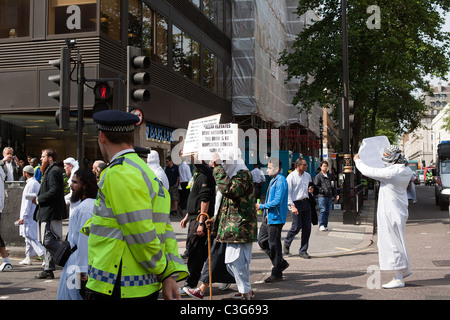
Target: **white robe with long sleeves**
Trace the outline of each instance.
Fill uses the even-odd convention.
[[[4,208],[5,192],[4,184],[5,178],[5,173],[2,166],[1,168],[0,166],[0,214],[1,214]]]
[[[40,183],[32,176],[31,178],[27,180],[23,191],[21,204],[20,211],[20,218],[23,219],[23,224],[19,228],[19,234],[26,239],[26,252],[27,256],[31,257],[36,255],[41,256],[44,254],[44,249],[38,241],[38,224],[33,218],[34,213],[36,206],[31,200],[27,200],[26,197],[28,195],[32,195],[36,196],[39,192],[40,187]]]
[[[381,270],[399,270],[406,269],[410,272],[411,268],[405,238],[406,222],[408,218],[408,207],[407,186],[411,179],[411,170],[403,164],[395,164],[391,166],[383,168],[370,168],[359,159],[355,163],[359,171],[364,175],[370,178],[380,181],[377,216],[379,262]]]
[[[57,296],[57,300],[83,300],[79,292],[79,283],[77,283],[77,273],[83,272],[87,274],[88,268],[88,236],[84,235],[80,231],[88,219],[92,218],[95,199],[87,198],[80,203],[74,210],[69,220],[68,240],[72,248],[77,244],[77,250],[72,253],[66,263],[62,271]]]

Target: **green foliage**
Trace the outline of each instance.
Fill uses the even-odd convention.
[[[441,31],[445,19],[440,14],[450,11],[450,0],[415,0],[357,0],[348,2],[347,18],[348,26],[350,95],[355,101],[355,113],[356,125],[353,130],[353,134],[356,146],[363,137],[375,135],[381,124],[395,134],[409,132],[420,126],[420,121],[427,111],[425,104],[416,98],[414,91],[431,92],[430,83],[424,79],[428,75],[444,78],[450,69],[450,33]],[[342,37],[341,0],[300,0],[296,14],[301,15],[314,9],[320,19],[302,31],[297,37],[291,49],[283,51],[278,62],[287,67],[288,81],[292,78],[300,78],[301,84],[292,103],[298,106],[299,112],[309,112],[316,102],[327,103],[338,106],[338,101],[343,94]],[[366,23],[372,15],[366,11],[371,4],[380,7],[381,19],[381,29],[370,29]],[[324,87],[329,91],[324,99]]]

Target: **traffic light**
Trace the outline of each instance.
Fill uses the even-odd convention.
[[[113,103],[113,91],[111,87],[108,82],[102,81],[98,82],[97,82],[93,89],[93,91],[95,98],[95,102],[93,108],[93,113],[95,113],[101,111],[112,109]]]
[[[55,99],[59,102],[59,108],[56,113],[56,121],[59,129],[68,130],[70,129],[70,71],[71,73],[70,50],[67,48],[61,48],[60,58],[53,60],[49,61],[49,64],[59,69],[59,74],[50,76],[49,75],[48,80],[56,83],[59,87],[59,91],[53,91],[48,93],[48,96]]]
[[[350,127],[354,127],[355,123],[354,106],[354,100],[349,100],[348,104],[349,112],[349,125]]]
[[[148,101],[150,98],[150,92],[148,89],[140,88],[140,86],[144,86],[149,85],[150,81],[150,77],[149,73],[144,70],[150,68],[150,59],[146,56],[141,55],[141,51],[139,48],[128,46],[127,49],[127,59],[128,63],[127,74],[127,107],[137,108],[140,107],[140,103],[143,101]]]

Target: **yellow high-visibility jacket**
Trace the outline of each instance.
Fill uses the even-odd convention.
[[[99,188],[92,219],[88,221],[83,230],[89,230],[88,251],[89,267],[87,288],[99,293],[111,295],[121,266],[121,298],[128,298],[145,297],[161,289],[163,280],[169,276],[178,274],[177,281],[184,279],[188,276],[187,268],[179,254],[175,235],[170,220],[170,195],[144,161],[135,153],[128,153],[117,158],[102,173],[99,183]]]

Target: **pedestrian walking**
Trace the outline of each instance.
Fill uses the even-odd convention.
[[[269,161],[267,169],[268,175],[272,178],[269,184],[266,197],[265,204],[256,204],[256,210],[264,210],[263,220],[259,231],[258,242],[259,245],[269,257],[273,266],[271,274],[265,281],[265,283],[270,283],[283,280],[282,272],[290,265],[283,257],[282,252],[281,235],[282,229],[286,221],[288,200],[288,185],[285,177],[280,173],[281,169],[281,160],[274,158]]]
[[[155,173],[157,177],[162,183],[164,187],[168,192],[170,187],[168,178],[164,170],[161,166],[160,164],[160,160],[158,152],[155,150],[151,150],[151,151],[147,158],[147,164],[151,170]]]
[[[56,267],[53,259],[53,255],[59,246],[58,242],[62,237],[62,221],[68,217],[64,196],[64,186],[63,173],[61,169],[57,164],[57,152],[53,148],[43,149],[41,155],[41,166],[43,174],[41,185],[37,197],[32,200],[37,206],[34,214],[34,218],[38,223],[38,230],[39,238],[45,249],[44,262],[44,270],[34,277],[38,279],[53,279]]]
[[[412,200],[412,203],[417,203],[417,199],[415,186],[414,181],[416,177],[415,175],[410,168],[409,168],[411,171],[411,179],[408,185],[407,190],[408,200]]]
[[[34,177],[40,184],[42,176],[41,168],[38,161],[39,161],[39,159],[35,157],[31,157],[29,163],[34,169]]]
[[[407,166],[407,162],[397,146],[391,145],[385,149],[382,160],[385,164],[386,168],[373,168],[366,165],[360,158],[358,154],[354,156],[354,161],[357,168],[362,174],[370,178],[380,181],[377,211],[377,223],[379,259],[380,270],[392,270],[396,272],[393,280],[381,286],[386,289],[395,288],[400,288],[405,286],[404,278],[411,274],[411,267],[405,237],[406,224],[408,217],[408,206],[407,187],[411,179],[411,171]]]
[[[3,161],[4,165],[2,165],[4,171],[6,176],[4,181],[19,181],[20,178],[22,173],[20,172],[19,171],[19,165],[17,157],[14,155],[14,151],[13,148],[9,147],[5,147],[3,150]]]
[[[287,176],[288,190],[288,206],[291,210],[292,214],[292,225],[285,238],[283,248],[285,254],[289,254],[291,245],[296,235],[301,231],[301,244],[299,252],[300,257],[307,259],[311,258],[310,257],[307,252],[311,230],[311,209],[309,199],[309,193],[314,193],[314,188],[311,177],[307,171],[307,161],[303,158],[298,158],[295,163],[296,169]]]
[[[64,167],[63,166],[67,179],[68,177],[67,184],[68,188],[69,186],[69,193],[65,195],[65,201],[68,206],[69,204],[69,218],[71,215],[71,213],[79,203],[79,201],[75,202],[71,202],[72,190],[70,187],[72,180],[73,176],[75,173],[79,168],[79,163],[74,158],[70,157],[63,161]]]
[[[339,196],[337,193],[336,182],[333,175],[328,171],[328,162],[324,160],[320,164],[320,172],[316,176],[314,181],[315,187],[318,189],[317,200],[320,212],[319,213],[319,231],[328,231],[328,223],[330,211],[332,204],[333,198],[339,201]]]
[[[261,199],[261,190],[265,182],[266,181],[264,172],[260,169],[258,163],[254,164],[254,168],[251,172],[253,180],[255,191],[255,196],[256,200]]]
[[[102,160],[95,160],[93,164],[92,171],[96,177],[97,181],[101,180],[100,179],[100,175],[103,170],[107,167],[107,164]]]
[[[194,174],[194,182],[191,188],[187,202],[187,213],[180,223],[181,228],[185,228],[188,224],[188,235],[186,245],[187,266],[190,273],[183,288],[181,288],[180,293],[184,292],[184,288],[196,288],[201,276],[205,261],[208,257],[207,245],[208,239],[205,224],[207,217],[203,215],[199,216],[202,213],[207,213],[210,218],[214,215],[215,199],[215,182],[212,173],[212,169],[204,162],[194,164],[196,170]]]
[[[185,158],[182,157],[182,151],[181,149],[180,155],[182,162],[179,166],[180,183],[179,187],[180,199],[180,207],[182,214],[185,209],[186,209],[187,205],[187,202],[189,194],[189,190],[187,187],[189,182],[192,177],[191,169],[190,168]]]
[[[207,219],[207,227],[212,227],[212,237],[215,237],[216,242],[226,243],[225,256],[225,263],[230,274],[234,276],[239,291],[236,295],[246,300],[250,300],[254,297],[251,288],[249,267],[251,262],[252,246],[253,242],[257,241],[257,223],[253,183],[251,173],[245,165],[242,160],[221,162],[217,154],[215,154],[211,163],[214,168],[213,173],[214,178],[219,191],[222,195],[221,204],[218,214],[211,219]],[[202,289],[206,290],[205,282],[201,288],[184,290],[191,296],[198,299],[203,299],[204,293]]]
[[[179,170],[178,166],[173,163],[172,159],[169,155],[167,158],[166,156],[166,163],[167,165],[165,169],[165,172],[167,176],[169,183],[169,191],[171,199],[171,214],[177,215],[178,211],[179,197],[179,193],[178,188],[180,180]]]
[[[1,235],[1,231],[0,234],[0,255],[3,261],[0,265],[0,272],[4,271],[11,270],[13,267],[9,259],[5,243],[2,238]],[[3,169],[5,162],[2,160],[0,160],[0,215],[0,225],[1,223],[1,214],[4,208],[5,192],[4,185],[6,174],[5,176],[5,172]]]
[[[38,256],[40,257],[44,255],[44,249],[38,240],[38,224],[33,218],[34,212],[36,208],[36,205],[32,203],[32,199],[39,193],[40,184],[34,177],[35,169],[30,165],[26,165],[23,170],[23,176],[26,182],[22,195],[19,219],[17,222],[19,226],[19,234],[25,238],[25,259],[18,264],[30,265],[32,264],[31,257]]]
[[[89,268],[85,299],[92,300],[140,299],[156,300],[161,289],[164,299],[180,298],[176,282],[187,277],[187,269],[178,252],[178,247],[170,220],[170,196],[154,173],[133,149],[135,124],[139,122],[139,118],[132,114],[117,110],[108,110],[93,114],[99,130],[98,141],[103,157],[110,165],[102,172],[92,219],[83,227],[84,232],[89,233],[88,248]]]
[[[78,169],[72,176],[70,188],[71,188],[71,202],[79,202],[79,204],[73,211],[69,221],[67,240],[73,249],[76,245],[76,249],[69,257],[62,271],[57,294],[57,300],[83,300],[83,296],[81,292],[87,280],[88,266],[88,236],[80,232],[88,220],[92,218],[92,213],[94,208],[94,204],[98,189],[96,177],[92,171],[87,169]]]

